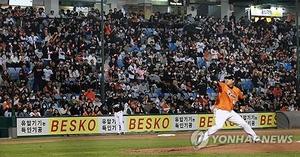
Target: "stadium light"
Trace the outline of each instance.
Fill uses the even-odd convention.
[[[103,6],[104,0],[101,0],[101,33],[102,31],[101,36],[101,56],[102,60],[101,71],[101,101],[103,105],[105,101],[105,90],[104,73],[104,66],[105,62],[104,47],[104,16],[103,9],[104,11]]]
[[[15,91],[15,87],[16,86],[12,85],[12,91],[10,95],[11,99],[12,110],[11,119],[11,129],[9,130],[10,138],[14,138],[18,137],[16,135],[16,131],[15,131],[17,126],[16,125],[16,113],[14,103]]]
[[[299,31],[299,8],[300,10],[299,5],[299,0],[296,0],[296,36],[297,52],[296,50],[297,58],[297,68],[296,66],[297,70],[297,94],[300,94],[300,55],[299,40],[299,34],[300,36]]]

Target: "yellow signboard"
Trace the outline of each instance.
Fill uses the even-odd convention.
[[[50,118],[49,121],[49,130],[50,134],[82,134],[99,133],[100,124],[98,119],[96,118],[98,117],[66,117],[64,118]]]
[[[18,126],[17,131],[18,136],[50,135],[67,134],[83,134],[106,133],[116,133],[117,129],[115,117],[111,116],[105,116],[101,117],[66,117],[44,118],[18,118],[17,121]],[[125,132],[136,132],[159,131],[174,131],[195,130],[199,129],[206,130],[214,125],[215,119],[213,114],[189,114],[187,115],[158,115],[136,116],[125,116],[124,118]],[[273,128],[277,126],[276,121],[276,113],[240,113],[241,117],[253,128]],[[240,127],[231,122],[227,121],[226,122],[223,127],[225,129],[235,129]]]
[[[274,113],[258,113],[259,119],[259,128],[270,127],[275,127],[277,126],[276,119],[276,114]]]
[[[256,128],[265,128],[276,127],[276,113],[242,113],[241,116],[251,127]],[[203,114],[198,116],[197,127],[202,130],[205,130],[211,127],[215,124],[215,120],[214,115],[210,114]],[[228,121],[226,121],[223,127],[225,129],[233,129],[240,128],[240,127],[233,123]]]
[[[127,117],[127,121],[125,122],[126,128],[128,131],[129,132],[136,132],[153,131],[170,131],[173,129],[172,126],[173,121],[171,120],[171,116],[161,116],[157,115],[159,116],[129,116]]]

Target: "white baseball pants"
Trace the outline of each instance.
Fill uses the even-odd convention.
[[[233,110],[232,111],[228,111],[219,109],[215,109],[214,115],[215,117],[215,125],[208,129],[207,132],[205,132],[203,140],[206,140],[212,135],[222,128],[226,120],[227,120],[234,123],[243,128],[245,132],[253,138],[253,140],[256,140],[258,138],[256,134],[250,126],[242,117]]]
[[[118,111],[120,112],[115,112],[114,115],[116,123],[116,132],[118,133],[125,132],[123,118],[124,120],[123,116],[124,118],[123,113],[123,111]]]

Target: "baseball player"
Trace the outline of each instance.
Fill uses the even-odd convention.
[[[234,80],[233,76],[229,76],[225,77],[225,83],[215,81],[214,84],[216,84],[218,88],[218,95],[216,101],[216,102],[212,109],[214,112],[215,121],[215,125],[210,128],[203,134],[203,132],[198,132],[198,136],[196,136],[196,143],[192,143],[199,148],[201,148],[205,146],[206,145],[202,145],[202,143],[208,142],[209,137],[215,133],[220,129],[222,128],[226,120],[227,120],[234,123],[243,128],[246,133],[251,136],[254,142],[258,143],[262,142],[250,126],[251,125],[247,124],[243,118],[233,110],[235,103],[240,100],[243,100],[245,97],[239,88],[235,87],[234,84]]]
[[[119,135],[122,134],[126,133],[125,132],[123,118],[124,120],[123,111],[123,107],[121,103],[120,105],[120,102],[117,103],[113,105],[113,110],[116,123],[116,130]]]

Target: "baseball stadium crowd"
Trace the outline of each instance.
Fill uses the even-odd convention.
[[[270,111],[282,110],[287,111],[292,111],[300,109],[296,94],[296,44],[295,31],[292,21],[273,19],[270,23],[263,19],[256,21],[251,21],[244,17],[237,19],[233,16],[229,18],[220,19],[212,17],[193,17],[189,15],[182,17],[167,13],[156,13],[147,20],[142,13],[123,14],[121,10],[110,10],[105,16],[104,34],[105,38],[105,103],[101,103],[100,86],[101,73],[100,40],[101,32],[100,22],[101,18],[99,10],[93,8],[88,14],[62,9],[57,17],[53,12],[47,15],[43,9],[30,8],[10,7],[0,11],[0,77],[0,116],[11,116],[14,109],[17,117],[85,116],[95,116],[112,114],[114,105],[122,105],[125,114],[173,114],[196,113],[209,113],[217,94],[212,82],[216,80],[223,80],[226,75],[233,75],[237,86],[241,88],[247,97],[242,103],[236,105],[235,110],[239,112]]]

